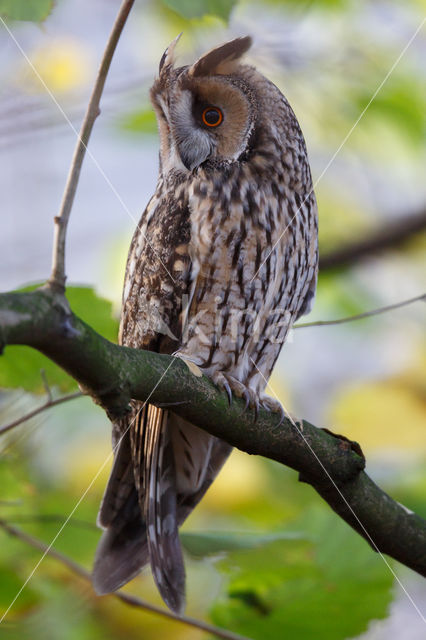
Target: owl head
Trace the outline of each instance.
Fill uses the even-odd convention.
[[[174,68],[174,52],[179,35],[164,52],[159,67],[159,75],[151,90],[151,99],[156,112],[161,140],[161,169],[163,174],[173,170],[191,172],[207,160],[219,162],[230,162],[238,160],[248,148],[258,117],[258,101],[252,75],[258,73],[250,67],[241,64],[240,59],[251,46],[251,37],[237,38],[206,53],[190,66]]]

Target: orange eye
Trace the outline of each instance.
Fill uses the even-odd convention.
[[[209,127],[217,127],[222,123],[223,119],[223,115],[221,110],[217,107],[209,106],[203,110],[202,115],[202,120],[205,125]]]

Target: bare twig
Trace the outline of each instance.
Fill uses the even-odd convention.
[[[129,605],[167,618],[176,622],[190,626],[212,634],[219,638],[227,640],[248,640],[248,638],[214,626],[207,623],[188,616],[174,614],[170,611],[157,606],[130,594],[125,593],[120,590],[104,597],[114,597]],[[89,572],[73,560],[60,552],[50,547],[40,540],[11,525],[2,519],[0,519],[0,527],[9,535],[19,539],[29,545],[56,559],[77,575],[91,583],[91,576]]]
[[[77,518],[68,518],[62,514],[20,514],[9,515],[8,520],[9,524],[22,523],[33,523],[35,522],[62,524],[66,522],[68,526],[73,526],[79,528],[86,529],[97,533],[100,531],[94,522],[90,522]],[[22,501],[20,501],[16,504],[11,503],[2,505],[11,507],[16,506],[22,506]],[[0,500],[0,506],[2,503]]]
[[[394,221],[389,222],[386,226],[376,230],[364,238],[342,247],[320,257],[320,272],[331,269],[345,267],[357,263],[361,260],[369,257],[373,257],[387,250],[397,248],[415,235],[426,230],[426,209],[417,213],[402,217]]]
[[[96,80],[89,102],[75,149],[59,213],[54,219],[55,227],[52,266],[52,273],[47,284],[53,290],[64,293],[66,277],[65,270],[65,243],[67,226],[79,179],[81,169],[87,146],[95,120],[100,112],[99,104],[108,72],[114,52],[130,11],[135,0],[123,0],[105,49]]]
[[[31,411],[17,419],[1,427],[0,428],[0,436],[16,427],[26,421],[30,419],[44,411],[50,408],[79,397],[83,396],[83,392],[76,392],[54,399],[48,395],[47,401],[37,408]]]
[[[303,323],[299,323],[293,326],[294,329],[321,326],[325,326],[338,325],[374,316],[420,301],[426,301],[426,294],[422,294],[413,298],[390,305],[352,316],[339,319],[324,321],[318,321]]]
[[[50,386],[48,382],[46,374],[44,369],[43,368],[40,372],[43,383],[44,388],[48,399],[50,401],[53,399],[52,394]]]

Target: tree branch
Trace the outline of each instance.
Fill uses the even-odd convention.
[[[426,230],[426,209],[417,213],[402,217],[394,221],[387,223],[385,227],[376,230],[366,237],[321,256],[319,264],[320,273],[328,270],[350,266],[357,263],[366,258],[375,256],[389,249],[399,248],[405,242],[415,235]]]
[[[54,219],[55,226],[51,276],[47,285],[59,292],[64,292],[66,279],[65,268],[65,245],[67,226],[78,183],[82,165],[91,133],[96,119],[100,112],[99,104],[113,55],[130,11],[135,0],[123,0],[106,46],[92,93],[90,98],[74,152],[59,213]]]
[[[188,626],[197,628],[212,634],[217,637],[227,640],[248,640],[247,638],[229,631],[214,626],[207,623],[188,616],[175,614],[167,609],[162,608],[148,602],[137,597],[119,590],[105,597],[114,597],[120,600],[126,604],[161,616],[174,621]],[[48,555],[54,558],[64,565],[75,574],[87,581],[91,583],[91,574],[83,567],[70,558],[49,546],[37,538],[26,533],[20,529],[10,524],[4,520],[0,518],[0,526],[7,534],[20,540],[32,547],[43,552],[44,555]]]
[[[310,484],[346,522],[365,538],[375,550],[389,555],[426,577],[426,522],[391,499],[362,471],[365,461],[358,445],[304,421],[298,425],[287,419],[282,423],[277,415],[261,410],[256,421],[252,410],[244,411],[244,403],[237,398],[230,407],[226,398],[206,377],[196,377],[180,358],[115,345],[103,338],[70,311],[60,295],[44,288],[30,293],[9,293],[0,295],[0,333],[3,346],[18,344],[34,347],[57,363],[78,381],[82,389],[104,408],[111,420],[126,413],[131,398],[159,405],[166,403],[173,406],[174,412],[239,449],[275,460],[300,472],[302,480]]]

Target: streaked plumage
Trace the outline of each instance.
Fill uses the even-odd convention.
[[[280,404],[264,395],[265,386],[286,336],[294,320],[309,309],[315,290],[317,274],[317,211],[304,139],[293,112],[281,92],[255,69],[239,61],[251,43],[250,38],[238,38],[206,54],[190,67],[173,68],[174,41],[164,55],[151,94],[160,129],[160,174],[156,190],[133,237],[127,264],[120,332],[120,344],[181,356],[193,361],[226,392],[245,397],[250,407],[259,404],[276,411]],[[134,576],[150,561],[154,579],[168,607],[180,612],[184,605],[185,573],[177,529],[204,494],[230,453],[230,446],[166,410],[134,401],[130,415],[113,426],[113,441],[117,446],[114,465],[99,514],[99,524],[105,529],[96,556],[93,578],[98,593],[112,592]],[[205,118],[215,121],[215,108],[224,117],[218,126],[206,123]]]

